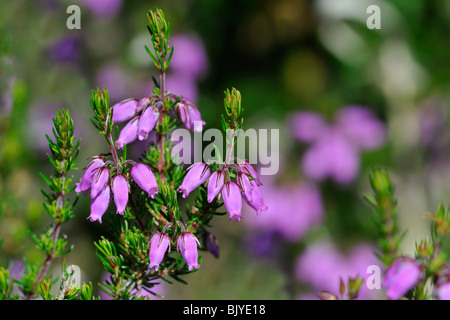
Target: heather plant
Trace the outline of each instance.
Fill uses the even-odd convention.
[[[43,206],[48,215],[47,226],[39,233],[34,224],[28,234],[44,259],[16,259],[0,269],[0,299],[88,300],[161,298],[159,284],[190,283],[190,273],[206,271],[201,257],[209,254],[218,259],[220,255],[218,241],[219,233],[212,228],[213,220],[222,219],[234,226],[246,221],[249,227],[243,238],[255,230],[265,232],[253,239],[252,247],[263,254],[270,249],[279,251],[272,261],[285,278],[286,293],[293,287],[294,279],[314,290],[314,298],[326,300],[372,299],[374,292],[389,299],[450,299],[450,269],[444,243],[450,228],[449,212],[442,204],[435,215],[427,215],[432,224],[430,237],[417,243],[415,255],[402,254],[401,245],[405,234],[400,230],[393,184],[386,170],[374,169],[369,178],[374,193],[365,197],[373,211],[372,220],[376,230],[377,248],[371,244],[353,243],[354,238],[346,232],[358,225],[339,215],[335,220],[343,220],[338,227],[315,234],[306,234],[323,223],[334,223],[328,208],[341,204],[341,211],[359,211],[344,205],[351,197],[341,197],[345,192],[358,194],[360,185],[355,184],[367,163],[367,154],[403,137],[397,132],[387,135],[388,126],[367,108],[353,105],[333,110],[334,99],[341,96],[346,87],[351,89],[353,99],[384,105],[373,91],[364,99],[353,94],[361,85],[365,97],[367,82],[356,70],[366,70],[344,54],[356,76],[342,77],[343,89],[326,92],[310,75],[321,77],[321,61],[315,51],[297,55],[294,46],[289,60],[273,59],[270,53],[271,40],[280,37],[279,48],[288,48],[291,40],[283,39],[283,24],[276,22],[277,14],[289,11],[294,14],[307,9],[283,7],[294,0],[272,3],[263,15],[282,32],[267,35],[266,57],[270,58],[270,80],[242,80],[242,87],[256,92],[247,107],[261,114],[286,102],[269,98],[277,93],[296,103],[316,110],[290,113],[292,135],[306,147],[300,164],[293,168],[286,163],[282,166],[288,185],[277,177],[260,175],[249,159],[234,157],[239,135],[244,126],[244,113],[241,92],[233,87],[224,91],[224,112],[219,122],[225,139],[224,146],[214,145],[215,158],[185,162],[187,149],[179,150],[180,142],[173,139],[177,130],[184,130],[195,136],[203,131],[206,125],[202,103],[213,104],[210,100],[197,99],[197,83],[206,71],[206,55],[190,36],[183,36],[176,41],[162,11],[158,9],[147,12],[150,45],[144,47],[157,72],[147,94],[123,94],[140,83],[140,79],[131,81],[125,77],[116,82],[96,79],[103,84],[90,92],[91,117],[84,115],[84,122],[93,126],[104,144],[87,159],[79,159],[80,150],[88,150],[90,140],[75,136],[75,128],[85,128],[75,112],[59,109],[53,120],[52,134],[46,136],[49,148],[48,161],[53,172],[41,174]],[[8,185],[20,165],[29,160],[29,153],[23,141],[33,141],[31,135],[24,137],[27,89],[20,79],[4,79],[0,90],[12,88],[12,93],[0,107],[0,220],[24,209],[23,194],[14,194],[17,183]],[[103,275],[100,284],[78,281],[76,268],[67,265],[66,259],[79,245],[65,235],[77,214],[84,226],[94,227],[100,234],[90,246],[94,249]],[[82,51],[89,47],[79,33],[73,33],[47,47],[46,56],[54,63],[80,67]],[[396,68],[381,69],[382,89],[396,105],[403,99],[391,99],[398,94],[401,98],[404,81],[385,81],[396,78],[389,71],[412,69],[394,54],[387,50],[373,50],[372,61],[394,59]],[[236,19],[233,11],[230,24],[219,23],[210,33],[215,36],[230,29],[239,30],[236,45],[250,51],[259,51],[254,42],[245,43],[246,23],[239,27],[247,13]],[[115,17],[126,3],[120,0],[105,6],[106,1],[80,1],[98,19]],[[437,120],[424,118],[424,144],[433,150],[440,145],[435,125],[445,127],[444,117],[439,115]],[[228,69],[231,64],[225,57],[236,54],[231,44],[221,41],[218,52],[225,52],[214,62]],[[227,260],[229,266],[211,272],[220,275],[245,263],[247,256]],[[331,234],[340,231],[348,240],[346,253]],[[210,277],[201,277],[198,291],[207,296]],[[259,281],[275,287],[269,276],[275,273],[271,268]],[[193,10],[206,24],[210,22],[204,10]],[[137,157],[133,155],[132,148],[145,144],[145,150]],[[294,23],[305,20],[295,16],[283,18],[284,23]],[[0,60],[2,76],[13,61]],[[233,272],[229,287],[244,281]],[[368,274],[367,265],[378,267],[381,273]],[[279,80],[271,71],[284,64]],[[78,93],[63,80],[59,88]],[[244,62],[237,73],[243,79],[247,70]],[[90,202],[89,210],[77,210],[84,201]],[[269,247],[274,243],[272,237],[283,240],[278,247]],[[282,255],[299,255],[296,263]],[[332,186],[333,197],[323,191],[324,187]],[[303,180],[292,183],[298,170]],[[30,121],[39,122],[36,114],[30,113]],[[324,235],[330,238],[323,243],[316,240]],[[100,56],[112,52],[91,50]],[[288,26],[291,31],[300,30],[297,25]],[[1,36],[0,59],[4,51]],[[249,32],[248,39],[254,40],[254,32]],[[176,54],[187,59],[175,61]],[[20,176],[19,185],[28,183]],[[260,70],[259,60],[253,59]]]
[[[47,135],[51,153],[48,157],[56,172],[48,178],[40,174],[50,191],[42,189],[45,201],[44,207],[52,219],[52,225],[41,235],[30,234],[38,247],[45,252],[46,258],[42,265],[27,264],[20,280],[10,281],[8,269],[1,269],[1,286],[2,298],[12,299],[12,285],[17,283],[21,293],[15,296],[30,299],[38,297],[45,299],[94,299],[92,283],[76,284],[72,279],[73,274],[66,269],[64,260],[59,293],[51,289],[55,282],[47,273],[51,262],[68,254],[74,248],[60,232],[62,225],[74,217],[73,210],[80,193],[90,198],[89,223],[100,223],[105,229],[105,235],[95,242],[97,254],[108,276],[100,286],[103,291],[114,299],[136,299],[158,294],[151,289],[162,281],[170,283],[176,281],[187,283],[184,276],[201,268],[201,257],[198,250],[208,251],[215,256],[220,256],[217,241],[210,228],[212,218],[226,214],[220,209],[224,206],[232,221],[240,221],[243,200],[258,213],[267,209],[259,190],[261,183],[254,167],[244,159],[237,159],[232,156],[239,129],[243,128],[243,111],[240,92],[234,88],[225,91],[225,114],[222,118],[223,129],[226,134],[226,156],[216,153],[217,160],[195,163],[186,169],[183,165],[176,162],[177,153],[173,152],[174,143],[171,138],[172,132],[182,124],[188,130],[201,132],[205,124],[197,107],[190,101],[181,96],[166,90],[165,77],[175,48],[170,46],[170,26],[160,9],[148,11],[148,29],[151,39],[151,48],[144,46],[159,73],[159,79],[154,79],[154,88],[148,96],[137,99],[131,98],[111,105],[107,88],[92,90],[90,99],[93,115],[90,119],[99,134],[105,137],[106,148],[90,158],[85,165],[81,179],[73,187],[70,172],[77,170],[75,162],[79,153],[80,141],[74,137],[74,122],[67,110],[57,111],[53,131],[55,142]],[[128,159],[126,147],[137,140],[148,141],[148,148],[139,159]],[[179,195],[186,199],[192,193],[197,193],[194,201],[183,209],[178,202]],[[156,141],[150,141],[149,136],[150,131],[156,131]],[[119,131],[117,123],[127,122]]]

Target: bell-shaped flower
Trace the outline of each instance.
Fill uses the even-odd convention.
[[[131,177],[141,189],[148,193],[150,197],[154,198],[156,193],[158,193],[159,189],[156,179],[151,169],[147,164],[141,163],[136,163],[131,169]]]
[[[159,266],[163,259],[168,248],[170,252],[170,240],[169,236],[165,233],[159,232],[152,236],[150,242],[150,246],[149,257],[150,261],[149,268],[155,268],[156,272],[159,268]]]
[[[95,158],[85,169],[85,171],[79,183],[76,183],[76,186],[75,191],[78,192],[82,192],[86,195],[91,186],[93,174],[97,171],[93,171],[103,166],[104,162],[102,158]]]
[[[177,190],[183,193],[181,197],[186,198],[189,194],[191,192],[207,180],[210,176],[210,170],[208,166],[204,163],[195,163],[190,169],[187,173],[182,183]]]
[[[138,129],[139,117],[135,117],[127,123],[121,131],[119,135],[119,137],[116,142],[116,146],[118,149],[122,149],[124,145],[128,144],[136,140],[136,139],[138,135]]]
[[[114,200],[118,214],[122,214],[122,216],[125,212],[128,201],[129,193],[129,186],[128,182],[126,178],[123,174],[119,174],[115,176],[114,176],[111,183],[112,191],[114,196]]]
[[[107,167],[103,167],[98,169],[97,169],[94,174],[92,179],[91,190],[91,198],[95,198],[104,188],[107,183],[108,183],[110,175],[110,171]]]
[[[91,222],[98,221],[102,224],[102,217],[108,208],[109,207],[110,199],[110,189],[109,185],[106,185],[102,191],[94,198],[91,200],[90,211],[90,215],[88,218]]]
[[[386,295],[389,299],[394,300],[398,300],[417,284],[420,279],[421,275],[421,271],[419,266],[413,261],[411,261],[400,258],[389,268],[381,285],[386,289]]]
[[[141,116],[139,120],[138,127],[138,137],[140,141],[147,139],[149,132],[153,130],[157,123],[159,118],[159,110],[155,107],[150,106],[145,109]]]
[[[234,182],[227,182],[222,190],[222,196],[225,207],[230,216],[230,221],[235,220],[239,222],[242,217],[241,213],[242,207],[242,200],[241,191],[238,185]]]
[[[152,103],[152,98],[150,97],[145,97],[141,99],[140,99],[137,105],[136,109],[136,113],[139,113]]]
[[[220,192],[221,191],[224,184],[224,174],[222,171],[218,170],[218,171],[213,172],[210,177],[208,183],[207,195],[207,199],[208,203],[211,203],[214,199]]]
[[[243,162],[239,164],[240,169],[245,173],[251,177],[256,180],[259,180],[258,174],[257,173],[253,166],[248,162],[247,161],[243,161]]]
[[[257,214],[259,214],[263,211],[267,210],[268,208],[265,204],[257,183],[254,179],[253,181],[250,182],[252,187],[251,192],[251,198],[247,197],[248,196],[244,193],[243,195],[244,199],[250,207],[251,207],[255,210]]]
[[[192,130],[197,132],[201,132],[205,123],[201,118],[200,111],[192,104],[186,101],[182,101],[177,105],[177,109],[179,114],[180,119],[188,130]]]
[[[113,114],[112,121],[115,123],[123,122],[131,119],[136,115],[137,111],[136,111],[138,103],[138,99],[128,99],[118,103],[113,106]]]
[[[237,175],[236,180],[238,184],[242,191],[242,195],[249,201],[252,201],[252,185],[250,180],[247,174],[243,173],[244,172],[239,172]]]
[[[197,269],[200,267],[198,263],[198,256],[197,245],[200,246],[198,239],[191,233],[187,232],[183,232],[177,239],[177,249],[182,255],[185,261],[188,266],[188,270]]]

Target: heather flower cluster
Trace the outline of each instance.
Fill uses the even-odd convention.
[[[302,142],[310,144],[301,161],[301,166],[308,178],[319,181],[329,178],[340,184],[346,184],[352,182],[357,176],[360,166],[359,153],[364,150],[374,150],[380,148],[386,141],[386,130],[383,124],[369,109],[359,106],[349,106],[340,109],[337,113],[333,124],[329,124],[319,113],[302,111],[292,114],[291,127],[292,133],[295,138]]]
[[[93,90],[91,100],[94,116],[91,120],[98,131],[106,138],[110,152],[96,155],[86,167],[80,181],[74,190],[90,196],[91,200],[89,220],[101,223],[113,197],[121,228],[117,239],[124,256],[137,253],[128,251],[140,244],[139,252],[147,252],[149,273],[142,270],[140,265],[136,265],[141,275],[149,277],[148,291],[155,284],[149,280],[164,274],[169,274],[179,281],[178,275],[190,272],[200,267],[199,248],[209,250],[216,258],[219,254],[214,235],[205,227],[222,205],[230,215],[230,221],[242,219],[242,198],[258,214],[267,209],[259,189],[261,185],[256,169],[245,160],[238,159],[236,164],[230,157],[237,136],[233,130],[242,127],[241,94],[234,88],[225,92],[225,101],[227,118],[222,121],[224,131],[231,129],[233,133],[227,140],[227,153],[225,161],[214,161],[210,163],[195,163],[186,172],[171,159],[173,143],[169,137],[181,122],[190,131],[201,132],[205,124],[198,109],[193,103],[179,95],[166,91],[165,74],[175,48],[168,46],[170,28],[160,10],[148,12],[149,28],[155,53],[146,48],[160,73],[160,78],[150,95],[140,99],[130,98],[110,106],[108,90]],[[102,239],[96,244],[105,267],[111,278],[104,286],[108,294],[115,296],[124,294],[123,290],[131,294],[130,289],[117,289],[121,277],[135,277],[128,268],[121,271],[116,263],[111,263],[110,254],[116,250],[113,241]],[[138,161],[127,159],[127,146],[137,141],[146,141],[153,130],[156,136],[156,142],[150,140],[147,150]],[[177,198],[179,191],[184,199],[197,190],[199,194],[193,207],[188,206],[185,216],[181,213]],[[185,264],[168,254],[175,245]],[[117,131],[116,123],[125,123],[117,136],[112,135]],[[128,224],[135,225],[133,230]]]
[[[128,121],[121,131],[119,137],[116,142],[116,148],[121,149],[126,145],[131,143],[138,139],[142,141],[147,139],[150,132],[154,129],[158,122],[160,115],[160,109],[164,107],[163,103],[159,99],[158,95],[141,98],[140,100],[134,98],[125,100],[118,103],[113,106],[113,122],[116,123]],[[195,105],[185,99],[179,101],[179,97],[172,94],[168,94],[164,97],[172,104],[176,104],[174,109],[182,123],[190,130],[201,132],[205,123],[201,118],[201,114]]]
[[[82,192],[85,196],[90,189],[91,205],[91,213],[88,219],[93,222],[95,221],[102,222],[102,217],[109,207],[112,192],[116,209],[116,213],[122,215],[125,213],[129,198],[130,187],[129,182],[129,178],[124,173],[117,173],[113,161],[105,161],[105,157],[99,156],[89,163],[85,170],[80,182],[76,184],[75,192]],[[154,198],[159,189],[155,176],[150,167],[144,163],[135,163],[130,169],[129,174],[133,181],[144,191],[148,193],[148,196]],[[109,166],[113,166],[112,170]]]
[[[230,165],[225,164],[221,164],[218,169],[211,173],[211,166],[204,163],[196,163],[191,167],[181,185],[177,190],[182,193],[183,198],[186,198],[191,192],[202,184],[207,182],[207,200],[209,204],[217,197],[221,195],[226,209],[230,216],[230,221],[236,220],[238,223],[242,217],[242,199],[259,214],[263,211],[267,210],[267,206],[264,203],[259,187],[262,183],[260,182],[256,171],[250,163],[243,161],[243,163]],[[236,177],[236,181],[232,181],[230,172],[233,172]]]

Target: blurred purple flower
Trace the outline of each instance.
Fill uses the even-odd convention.
[[[51,60],[53,62],[70,64],[74,64],[79,62],[81,58],[82,52],[82,42],[80,38],[76,35],[70,35],[58,40],[52,44],[47,48],[46,52]]]
[[[311,143],[310,147],[304,154],[301,165],[305,173],[308,177],[319,181],[329,177],[333,179],[338,183],[346,184],[354,180],[359,172],[360,163],[359,152],[362,150],[371,150],[379,148],[385,143],[386,135],[385,125],[369,110],[363,107],[355,106],[349,106],[339,110],[336,116],[334,124],[327,124],[320,114],[313,112],[298,112],[292,115],[291,126],[292,135],[299,140],[306,143]]]
[[[252,233],[246,233],[245,240],[245,244],[247,248],[253,255],[259,258],[269,258],[276,257],[276,253],[280,242],[279,235],[275,232],[260,232],[256,233],[250,232]]]
[[[97,73],[95,81],[94,86],[102,88],[104,87],[108,89],[110,101],[119,101],[124,99],[129,94],[131,80],[122,68],[118,66],[113,63],[108,63],[100,68]]]
[[[13,74],[9,76],[5,74],[0,79],[0,116],[8,116],[12,110],[13,102],[13,90],[16,83],[16,78]],[[4,60],[0,59],[0,68],[6,67],[8,64],[12,64],[12,60],[4,57]]]
[[[54,136],[52,132],[54,125],[52,120],[56,115],[56,110],[60,108],[56,105],[65,105],[61,103],[56,104],[43,102],[35,102],[30,107],[30,109],[27,115],[27,124],[26,128],[27,132],[27,141],[31,149],[41,152],[45,154],[49,151],[48,141],[45,136],[47,133],[54,141]],[[89,131],[85,129],[90,125],[88,123],[79,119],[80,114],[75,110],[69,109],[70,112],[75,124],[74,129],[74,136],[81,139],[83,141]]]
[[[450,300],[450,283],[446,283],[441,285],[436,289],[438,298],[440,300]]]
[[[198,99],[198,93],[197,84],[195,80],[181,73],[175,73],[171,73],[167,75],[166,80],[166,86],[167,90],[174,94],[178,95],[182,95],[184,98],[188,99],[193,102],[196,103]]]
[[[197,35],[191,34],[182,34],[178,35],[174,35],[171,39],[169,43],[175,47],[171,61],[169,70],[170,70],[166,78],[166,87],[170,92],[188,99],[196,104],[198,95],[197,82],[203,79],[207,73],[208,65],[208,58],[202,41]]]
[[[304,183],[296,185],[282,186],[277,186],[267,176],[261,177],[264,187],[259,190],[268,209],[259,215],[255,215],[254,213],[248,214],[245,220],[247,226],[252,229],[262,232],[275,232],[279,234],[288,241],[294,242],[299,240],[312,228],[318,225],[322,218],[323,213],[322,200],[319,191],[314,185]]]
[[[120,11],[122,3],[122,0],[78,0],[78,2],[86,6],[92,13],[98,17],[102,17],[107,18],[116,16]]]
[[[367,280],[367,267],[371,265],[380,265],[374,253],[375,249],[371,246],[366,244],[360,244],[354,247],[349,254],[345,255],[340,252],[333,244],[325,242],[323,243],[317,243],[310,245],[302,255],[298,259],[296,263],[295,272],[296,277],[300,282],[309,284],[318,292],[324,290],[334,294],[338,295],[339,291],[339,278],[341,277],[346,284],[349,277],[359,276]],[[358,299],[370,299],[374,291],[369,290],[366,285],[362,285]]]
[[[200,37],[194,34],[179,34],[172,37],[171,36],[170,43],[175,49],[170,64],[170,68],[173,72],[180,73],[194,80],[201,80],[206,75],[208,67],[208,59],[204,45]]]

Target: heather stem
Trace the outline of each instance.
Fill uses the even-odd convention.
[[[110,145],[110,148],[113,159],[117,169],[117,173],[120,174],[121,172],[121,166],[120,162],[115,145],[113,141],[111,133],[108,133],[107,137]]]
[[[228,138],[227,140],[226,155],[225,160],[225,164],[229,164],[231,160],[232,152],[233,154],[234,143],[235,133],[233,129],[231,135],[231,136],[228,141]]]
[[[164,166],[165,162],[164,155],[164,150],[163,135],[164,133],[159,132],[157,133],[158,139],[158,146],[159,152],[158,169],[161,181],[165,181],[166,179],[164,171]],[[165,97],[165,71],[161,70],[160,73],[160,100],[162,103],[162,107],[160,111],[160,115],[158,121],[158,122],[161,127],[166,112],[165,107],[164,101]]]

